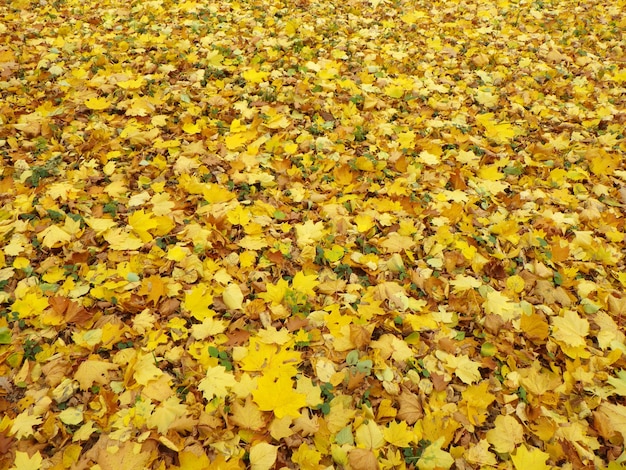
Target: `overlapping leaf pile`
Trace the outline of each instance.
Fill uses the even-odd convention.
[[[142,1],[12,0],[0,5],[0,238],[0,468],[200,469],[443,468],[620,468],[626,434],[624,316],[626,312],[624,257],[626,55],[624,1],[306,1]]]

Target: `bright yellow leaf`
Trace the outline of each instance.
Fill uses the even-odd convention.
[[[19,318],[27,318],[39,315],[48,307],[48,300],[37,292],[28,292],[22,297],[16,300],[11,307],[11,311],[18,314]]]
[[[249,82],[258,84],[265,80],[269,76],[269,72],[255,70],[253,69],[248,69],[241,74],[244,79]]]
[[[197,123],[188,122],[184,124],[182,128],[185,133],[188,134],[192,135],[197,134],[201,132],[201,128],[200,127]]]
[[[323,455],[317,449],[303,442],[292,455],[291,459],[297,466],[297,468],[304,470],[318,470],[320,467],[320,462]]]
[[[195,286],[189,291],[185,293],[184,300],[182,304],[185,309],[195,318],[200,321],[203,321],[204,319],[213,317],[215,313],[210,307],[212,305],[213,299],[206,286],[201,284]]]
[[[296,417],[300,416],[300,409],[306,405],[306,395],[296,392],[293,388],[293,382],[288,376],[282,376],[275,379],[271,377],[261,376],[257,382],[257,389],[252,392],[253,399],[262,411],[273,411],[277,418],[288,416]]]
[[[106,99],[107,98],[101,97],[95,98],[90,98],[84,101],[84,105],[89,109],[98,111],[106,109],[111,106],[111,102]]]
[[[158,223],[152,215],[151,213],[146,213],[143,209],[132,212],[128,219],[128,223],[136,234],[140,237],[143,242],[150,242],[153,238],[149,231],[154,229],[157,227]]]
[[[516,470],[550,470],[550,466],[545,463],[549,457],[549,454],[533,447],[530,451],[525,445],[521,445],[514,454],[510,455]]]
[[[410,429],[405,421],[397,422],[392,420],[387,427],[383,429],[383,438],[389,443],[399,448],[408,447],[415,441],[417,436],[412,429]]]
[[[318,274],[313,274],[305,275],[302,271],[298,271],[293,278],[292,282],[292,286],[295,290],[304,294],[311,297],[315,296],[315,288],[320,284],[317,280]]]
[[[37,451],[31,456],[29,456],[28,452],[16,451],[14,460],[12,470],[37,470],[42,469],[43,459],[39,451]]]

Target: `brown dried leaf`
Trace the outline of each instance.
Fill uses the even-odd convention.
[[[348,460],[350,465],[353,469],[366,470],[379,470],[379,465],[375,455],[371,450],[367,449],[358,449],[352,449],[348,454]]]
[[[397,415],[398,419],[406,421],[409,424],[413,424],[424,416],[423,408],[420,400],[417,395],[406,390],[403,391],[398,398],[398,402],[400,407],[399,411]]]

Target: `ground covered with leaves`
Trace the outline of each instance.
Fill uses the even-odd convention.
[[[626,186],[624,1],[475,1],[341,0],[142,1],[12,0],[0,5],[0,460],[0,469],[316,469],[623,468],[626,424],[624,217]]]

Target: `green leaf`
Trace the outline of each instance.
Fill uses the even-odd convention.
[[[497,351],[497,350],[496,346],[491,343],[487,342],[481,346],[481,355],[485,357],[491,357],[495,355]]]
[[[12,340],[12,338],[11,331],[6,327],[0,327],[0,344],[11,344]]]
[[[350,425],[343,428],[337,433],[335,437],[335,441],[338,445],[342,445],[346,444],[353,445],[354,443],[354,439]]]
[[[362,360],[357,363],[356,367],[357,371],[364,374],[369,375],[373,366],[373,362],[371,360],[367,359],[366,360]]]
[[[356,365],[359,361],[359,352],[355,350],[353,350],[348,353],[346,357],[346,363],[351,366]]]

